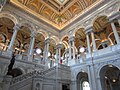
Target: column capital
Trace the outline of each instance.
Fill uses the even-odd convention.
[[[70,41],[74,41],[75,40],[75,36],[71,36],[73,37],[69,37],[68,39],[69,43]]]
[[[37,33],[35,31],[31,32],[31,36],[30,34],[31,37],[36,37]]]
[[[120,12],[115,12],[117,13],[114,13],[110,16],[108,17],[109,21],[109,22],[113,22],[115,19],[119,19],[120,17]]]
[[[16,24],[13,28],[13,29],[18,31],[19,29],[20,31],[21,26],[18,24]]]
[[[63,46],[63,45],[59,43],[59,44],[56,45],[56,49],[60,48],[60,50]]]
[[[90,27],[86,27],[85,30],[85,34],[90,33],[88,32],[93,32],[93,26],[88,26]]]
[[[50,43],[50,38],[48,38],[45,40],[45,44]]]

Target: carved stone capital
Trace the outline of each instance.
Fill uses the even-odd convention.
[[[75,36],[70,36],[72,37],[69,37],[68,41],[71,42],[71,41],[75,41]]]
[[[85,32],[86,34],[90,32],[93,32],[93,26],[88,26],[90,27],[86,27]]]
[[[109,21],[109,22],[113,22],[115,19],[119,19],[120,17],[120,12],[115,12],[117,13],[114,13],[110,16],[108,17]]]
[[[37,33],[35,31],[31,32],[31,36],[30,34],[31,37],[36,37]]]
[[[50,43],[50,38],[48,38],[45,40],[45,44]]]
[[[60,47],[60,49],[64,46],[61,44],[57,44],[56,47],[56,49],[59,49]]]
[[[13,29],[18,31],[19,29],[20,31],[21,26],[18,24],[16,24],[13,28]]]

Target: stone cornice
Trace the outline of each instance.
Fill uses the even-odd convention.
[[[117,12],[108,17],[109,21],[111,22],[115,19],[116,19],[120,18],[120,11],[118,12]]]

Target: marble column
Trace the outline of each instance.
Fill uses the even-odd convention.
[[[69,60],[71,60],[71,41],[68,42],[69,46]]]
[[[56,55],[55,60],[56,58],[56,63],[59,63],[58,54],[59,52],[57,47],[56,50]]]
[[[94,71],[95,73],[94,66],[95,65],[89,65],[87,66],[88,72],[88,77],[90,85],[90,89],[93,90],[97,90],[96,81],[96,77]]]
[[[14,31],[9,45],[7,51],[11,51],[12,53],[14,43],[17,35],[18,30],[20,30],[20,27],[17,23],[13,28]]]
[[[97,90],[102,90],[101,84],[100,77],[97,77]]]
[[[45,42],[43,54],[43,57],[44,65],[45,63],[46,51],[47,46]]]
[[[50,39],[49,38],[45,40],[45,44],[44,53],[44,58],[43,56],[45,64],[48,65],[48,55],[49,49]]]
[[[59,48],[58,52],[59,50],[59,64],[61,61],[61,48]]]
[[[118,45],[119,42],[120,44],[120,39],[116,28],[114,24],[114,22],[111,22],[112,29],[115,37],[115,39]]]
[[[89,37],[89,33],[86,33],[87,44],[88,52],[89,53],[91,53],[90,41]]]
[[[75,39],[74,38],[76,37],[73,36],[69,38],[69,43],[68,41],[69,45],[69,58],[71,61],[72,58],[71,57],[72,55],[74,60],[75,58]],[[72,51],[73,49],[73,53]]]
[[[94,33],[95,32],[91,31],[91,35],[93,47],[93,51],[94,51],[98,50],[96,48],[96,44],[95,40]]]
[[[28,55],[29,59],[28,60],[32,62],[33,56],[34,51],[33,53],[34,50],[34,46],[36,34],[36,32],[32,32],[31,34],[31,38],[30,43]]]
[[[73,53],[73,58],[75,61],[75,38],[73,37],[72,41]]]
[[[91,88],[93,88],[92,86],[92,82],[90,69],[90,65],[88,65],[87,68],[88,73],[88,77],[90,88],[90,90],[94,90]]]
[[[58,63],[60,63],[61,57],[61,52],[62,44],[58,44],[56,47],[58,51]]]

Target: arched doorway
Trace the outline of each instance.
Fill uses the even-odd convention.
[[[77,90],[90,90],[90,87],[88,78],[88,74],[85,72],[80,72],[77,76]]]
[[[103,67],[100,71],[100,76],[102,88],[102,90],[120,90],[120,70],[116,67],[112,65],[107,65]]]

